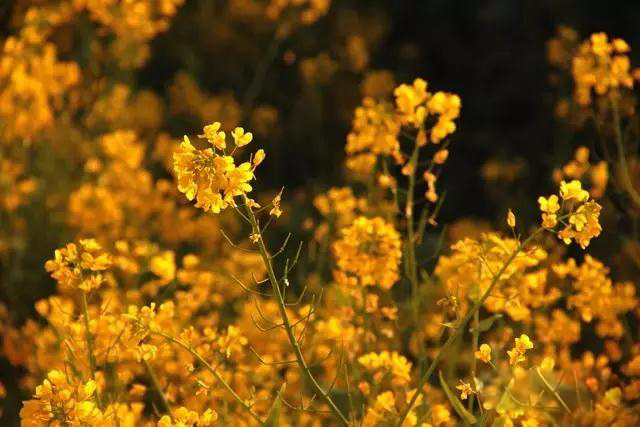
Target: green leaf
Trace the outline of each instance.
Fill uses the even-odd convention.
[[[281,387],[274,401],[270,410],[267,418],[263,424],[263,427],[278,427],[279,421],[282,405],[282,395],[286,387],[286,382]]]
[[[476,417],[466,409],[462,403],[457,397],[451,390],[444,379],[442,375],[442,371],[439,371],[439,377],[440,383],[443,390],[453,408],[456,412],[462,419],[468,423],[472,424],[477,422]]]
[[[481,332],[485,332],[489,330],[495,321],[503,317],[503,315],[498,313],[491,316],[479,322],[478,327],[478,331]]]
[[[496,411],[498,414],[503,415],[507,413],[510,405],[511,401],[510,397],[508,393],[508,388],[503,394],[497,406],[496,407]]]

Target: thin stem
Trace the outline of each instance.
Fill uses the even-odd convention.
[[[625,156],[623,138],[621,127],[620,114],[619,115],[618,104],[611,93],[610,98],[614,121],[614,128],[616,136],[615,140],[617,149],[618,161],[618,165],[621,171],[622,180],[626,190],[636,207],[640,207],[640,194],[634,189],[627,164]]]
[[[295,354],[296,360],[300,370],[304,376],[311,385],[315,393],[321,396],[337,420],[344,426],[348,426],[349,422],[342,412],[328,394],[318,383],[309,368],[303,354],[290,322],[281,290],[273,268],[270,255],[266,247],[263,239],[255,216],[251,208],[246,207],[247,214],[252,225],[252,232],[259,234],[258,246],[276,299],[282,319],[282,323]]]
[[[93,338],[91,334],[90,327],[89,315],[88,310],[88,305],[86,292],[81,291],[81,298],[86,337],[88,354],[89,366],[90,364],[91,377],[93,381],[96,381],[96,361],[95,357],[94,348]],[[97,388],[95,394],[96,398],[96,402],[99,408],[102,408],[102,404],[98,389]]]
[[[200,362],[233,397],[247,412],[250,416],[260,423],[264,422],[251,408],[251,406],[246,403],[208,362],[196,351],[189,345],[171,336],[155,330],[150,330],[149,333],[157,335],[179,346],[187,351]]]
[[[410,173],[408,177],[409,181],[406,198],[405,210],[405,214],[407,222],[407,232],[406,253],[407,271],[411,285],[412,293],[411,305],[414,325],[417,326],[419,309],[418,287],[417,268],[415,249],[416,240],[414,230],[414,195],[416,176],[417,162],[419,155],[420,146],[416,140],[414,147],[409,164],[410,164]],[[423,348],[420,344],[418,348]]]
[[[425,373],[419,380],[416,388],[416,392],[407,406],[400,415],[397,426],[400,427],[417,400],[424,392],[423,387],[429,379],[443,358],[445,353],[448,349],[463,333],[466,326],[470,320],[481,307],[489,296],[510,264],[523,249],[527,245],[539,234],[546,229],[541,226],[531,234],[524,242],[520,243],[493,278],[489,286],[480,299],[475,302],[471,309],[458,324],[433,360]]]
[[[250,112],[254,105],[255,101],[261,90],[268,71],[276,57],[284,38],[278,27],[275,31],[273,36],[258,65],[251,81],[245,94],[243,104],[243,114],[245,117],[249,116]]]
[[[474,353],[478,350],[479,340],[479,311],[475,311],[473,316],[472,347],[473,345],[472,354],[472,364],[471,368],[473,387],[474,391],[476,391],[476,382],[477,360]],[[468,411],[472,414],[475,398],[475,394],[472,394],[469,398],[468,407]]]
[[[167,399],[163,392],[156,374],[153,368],[147,360],[143,360],[143,363],[153,386],[156,390],[161,400],[165,410],[173,420],[173,416],[170,404]]]
[[[548,391],[552,394],[555,399],[567,412],[571,413],[571,411],[567,405],[557,392],[557,390],[552,387],[551,386],[543,375],[538,368],[535,368],[535,371],[547,390]]]

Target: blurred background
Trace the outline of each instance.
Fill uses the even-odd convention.
[[[57,26],[46,35],[57,47],[59,60],[77,62],[83,77],[72,114],[55,116],[58,124],[31,135],[7,136],[2,155],[13,153],[16,145],[45,148],[27,152],[25,161],[35,169],[40,184],[21,223],[16,226],[8,216],[0,217],[6,241],[21,235],[19,242],[8,251],[0,271],[3,286],[0,299],[12,309],[12,321],[19,323],[33,315],[33,302],[53,292],[54,285],[42,267],[54,250],[75,235],[66,218],[66,196],[76,188],[92,150],[87,141],[115,125],[135,128],[141,141],[149,143],[146,152],[154,178],[170,177],[169,169],[162,167],[171,152],[158,142],[162,138],[178,141],[184,134],[197,135],[204,124],[219,120],[229,128],[239,124],[253,131],[255,144],[268,152],[255,188],[277,190],[286,184],[289,203],[307,206],[314,194],[345,182],[344,147],[355,109],[360,104],[369,78],[392,79],[396,84],[423,77],[431,89],[455,92],[462,98],[462,113],[450,146],[450,156],[437,185],[447,193],[439,219],[443,224],[470,218],[490,224],[501,223],[510,206],[524,225],[537,222],[537,195],[553,191],[552,170],[568,162],[579,145],[596,146],[594,134],[573,129],[558,121],[558,101],[572,94],[572,79],[548,61],[548,43],[562,25],[575,29],[579,41],[598,31],[625,39],[632,48],[640,45],[640,2],[617,0],[461,1],[439,0],[333,0],[326,12],[300,25],[291,24],[287,13],[264,17],[264,0],[186,0],[159,30],[120,46],[127,33],[114,23],[84,12]],[[33,0],[4,0],[0,5],[0,40],[19,34],[30,7],[47,7],[56,2]],[[0,361],[0,380],[11,390],[15,390],[22,372],[3,357]],[[14,425],[21,395],[17,393],[6,399],[0,425]],[[115,119],[106,119],[110,109],[118,110],[116,86],[125,87],[128,100]],[[613,240],[597,239],[591,252],[606,259]],[[53,142],[57,137],[71,142],[64,151]],[[306,212],[291,220],[291,228],[299,227]],[[638,52],[631,50],[631,63],[638,63]],[[610,229],[627,227],[623,218]],[[83,126],[69,126],[81,116]],[[96,112],[101,101],[105,111]]]
[[[588,145],[588,141],[568,141],[558,134],[553,112],[558,95],[558,86],[550,83],[552,67],[547,60],[547,43],[562,25],[574,28],[582,37],[600,31],[626,40],[632,47],[638,45],[637,21],[640,17],[640,3],[617,0],[606,2],[594,0],[546,0],[533,2],[505,0],[473,1],[428,1],[340,0],[332,3],[327,15],[311,25],[300,29],[279,47],[256,101],[276,106],[279,113],[278,133],[266,145],[270,158],[265,167],[269,187],[277,187],[286,182],[289,188],[336,184],[343,181],[344,141],[350,127],[353,110],[360,103],[362,74],[338,62],[345,57],[349,37],[356,35],[364,38],[368,56],[367,69],[391,70],[397,82],[410,82],[416,77],[424,77],[434,90],[446,90],[459,94],[463,102],[462,115],[441,185],[447,187],[449,183],[466,190],[449,193],[441,215],[443,222],[466,216],[493,218],[499,200],[490,203],[481,169],[489,158],[526,161],[517,184],[509,189],[510,195],[530,199],[532,192],[544,182],[551,186],[550,171],[570,158],[578,143]],[[236,94],[246,93],[257,63],[269,46],[271,28],[231,26],[226,32],[216,30],[220,18],[216,12],[216,1],[188,1],[177,14],[169,31],[154,39],[151,58],[137,76],[137,84],[166,94],[177,73],[186,71],[205,90],[212,93],[229,92]],[[336,60],[334,66],[318,71],[317,81],[310,83],[301,78],[300,65],[305,59],[324,54]],[[185,123],[177,122],[171,126],[177,135],[185,131]],[[236,46],[236,37],[247,37],[247,45]],[[188,130],[195,133],[202,125],[195,121]],[[571,93],[571,82],[567,79],[565,93]],[[631,51],[632,63],[638,52]]]

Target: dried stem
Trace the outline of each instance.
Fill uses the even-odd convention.
[[[252,228],[252,232],[260,236],[257,243],[276,299],[282,319],[283,327],[287,334],[290,344],[293,348],[299,369],[312,387],[315,393],[319,395],[329,407],[335,418],[339,421],[341,425],[348,426],[349,422],[330,396],[320,385],[310,371],[292,327],[288,316],[284,299],[272,263],[272,258],[265,244],[256,218],[251,208],[245,206]]]
[[[171,336],[155,330],[149,330],[150,333],[161,337],[172,343],[173,343],[186,350],[200,362],[233,397],[245,410],[248,414],[258,422],[263,423],[263,421],[251,408],[233,389],[221,376],[214,368],[211,364],[206,361],[199,353],[188,344],[183,342],[180,340]]]

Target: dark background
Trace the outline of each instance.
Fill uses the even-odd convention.
[[[352,9],[363,21],[374,15],[386,30],[379,44],[372,46],[370,68],[392,70],[397,82],[410,82],[417,77],[426,78],[431,89],[457,92],[462,98],[462,112],[439,187],[449,189],[441,217],[443,223],[464,216],[495,217],[496,206],[489,201],[479,168],[490,158],[509,160],[520,158],[526,161],[524,176],[510,192],[510,199],[524,197],[529,206],[542,189],[552,190],[551,169],[567,162],[578,144],[589,145],[584,141],[565,141],[557,134],[553,110],[558,94],[549,84],[550,66],[546,58],[546,42],[554,36],[559,25],[571,26],[583,40],[594,32],[604,31],[611,37],[623,37],[632,47],[640,45],[640,1],[620,0],[538,0],[534,1],[502,0],[476,1],[428,0],[334,0],[328,15],[310,27],[301,29],[282,49],[290,48],[301,54],[326,48],[333,35],[340,32],[343,9]],[[346,77],[313,91],[302,87],[290,75],[295,71],[278,57],[270,69],[257,102],[264,100],[280,108],[282,131],[275,147],[265,146],[270,156],[262,176],[263,182],[276,189],[286,182],[289,188],[339,184],[344,182],[342,168],[345,139],[352,111],[361,102],[358,90],[359,79]],[[204,36],[212,28],[202,1],[192,1],[181,9],[169,32],[156,39],[152,59],[140,75],[140,83],[162,91],[178,69],[188,70],[197,76],[202,86],[214,92],[230,88],[241,93],[245,80],[232,70],[226,76],[218,71],[225,61],[247,63],[247,73],[252,73],[256,55],[263,53],[268,40],[254,52],[212,48]],[[251,30],[238,28],[239,33]]]

